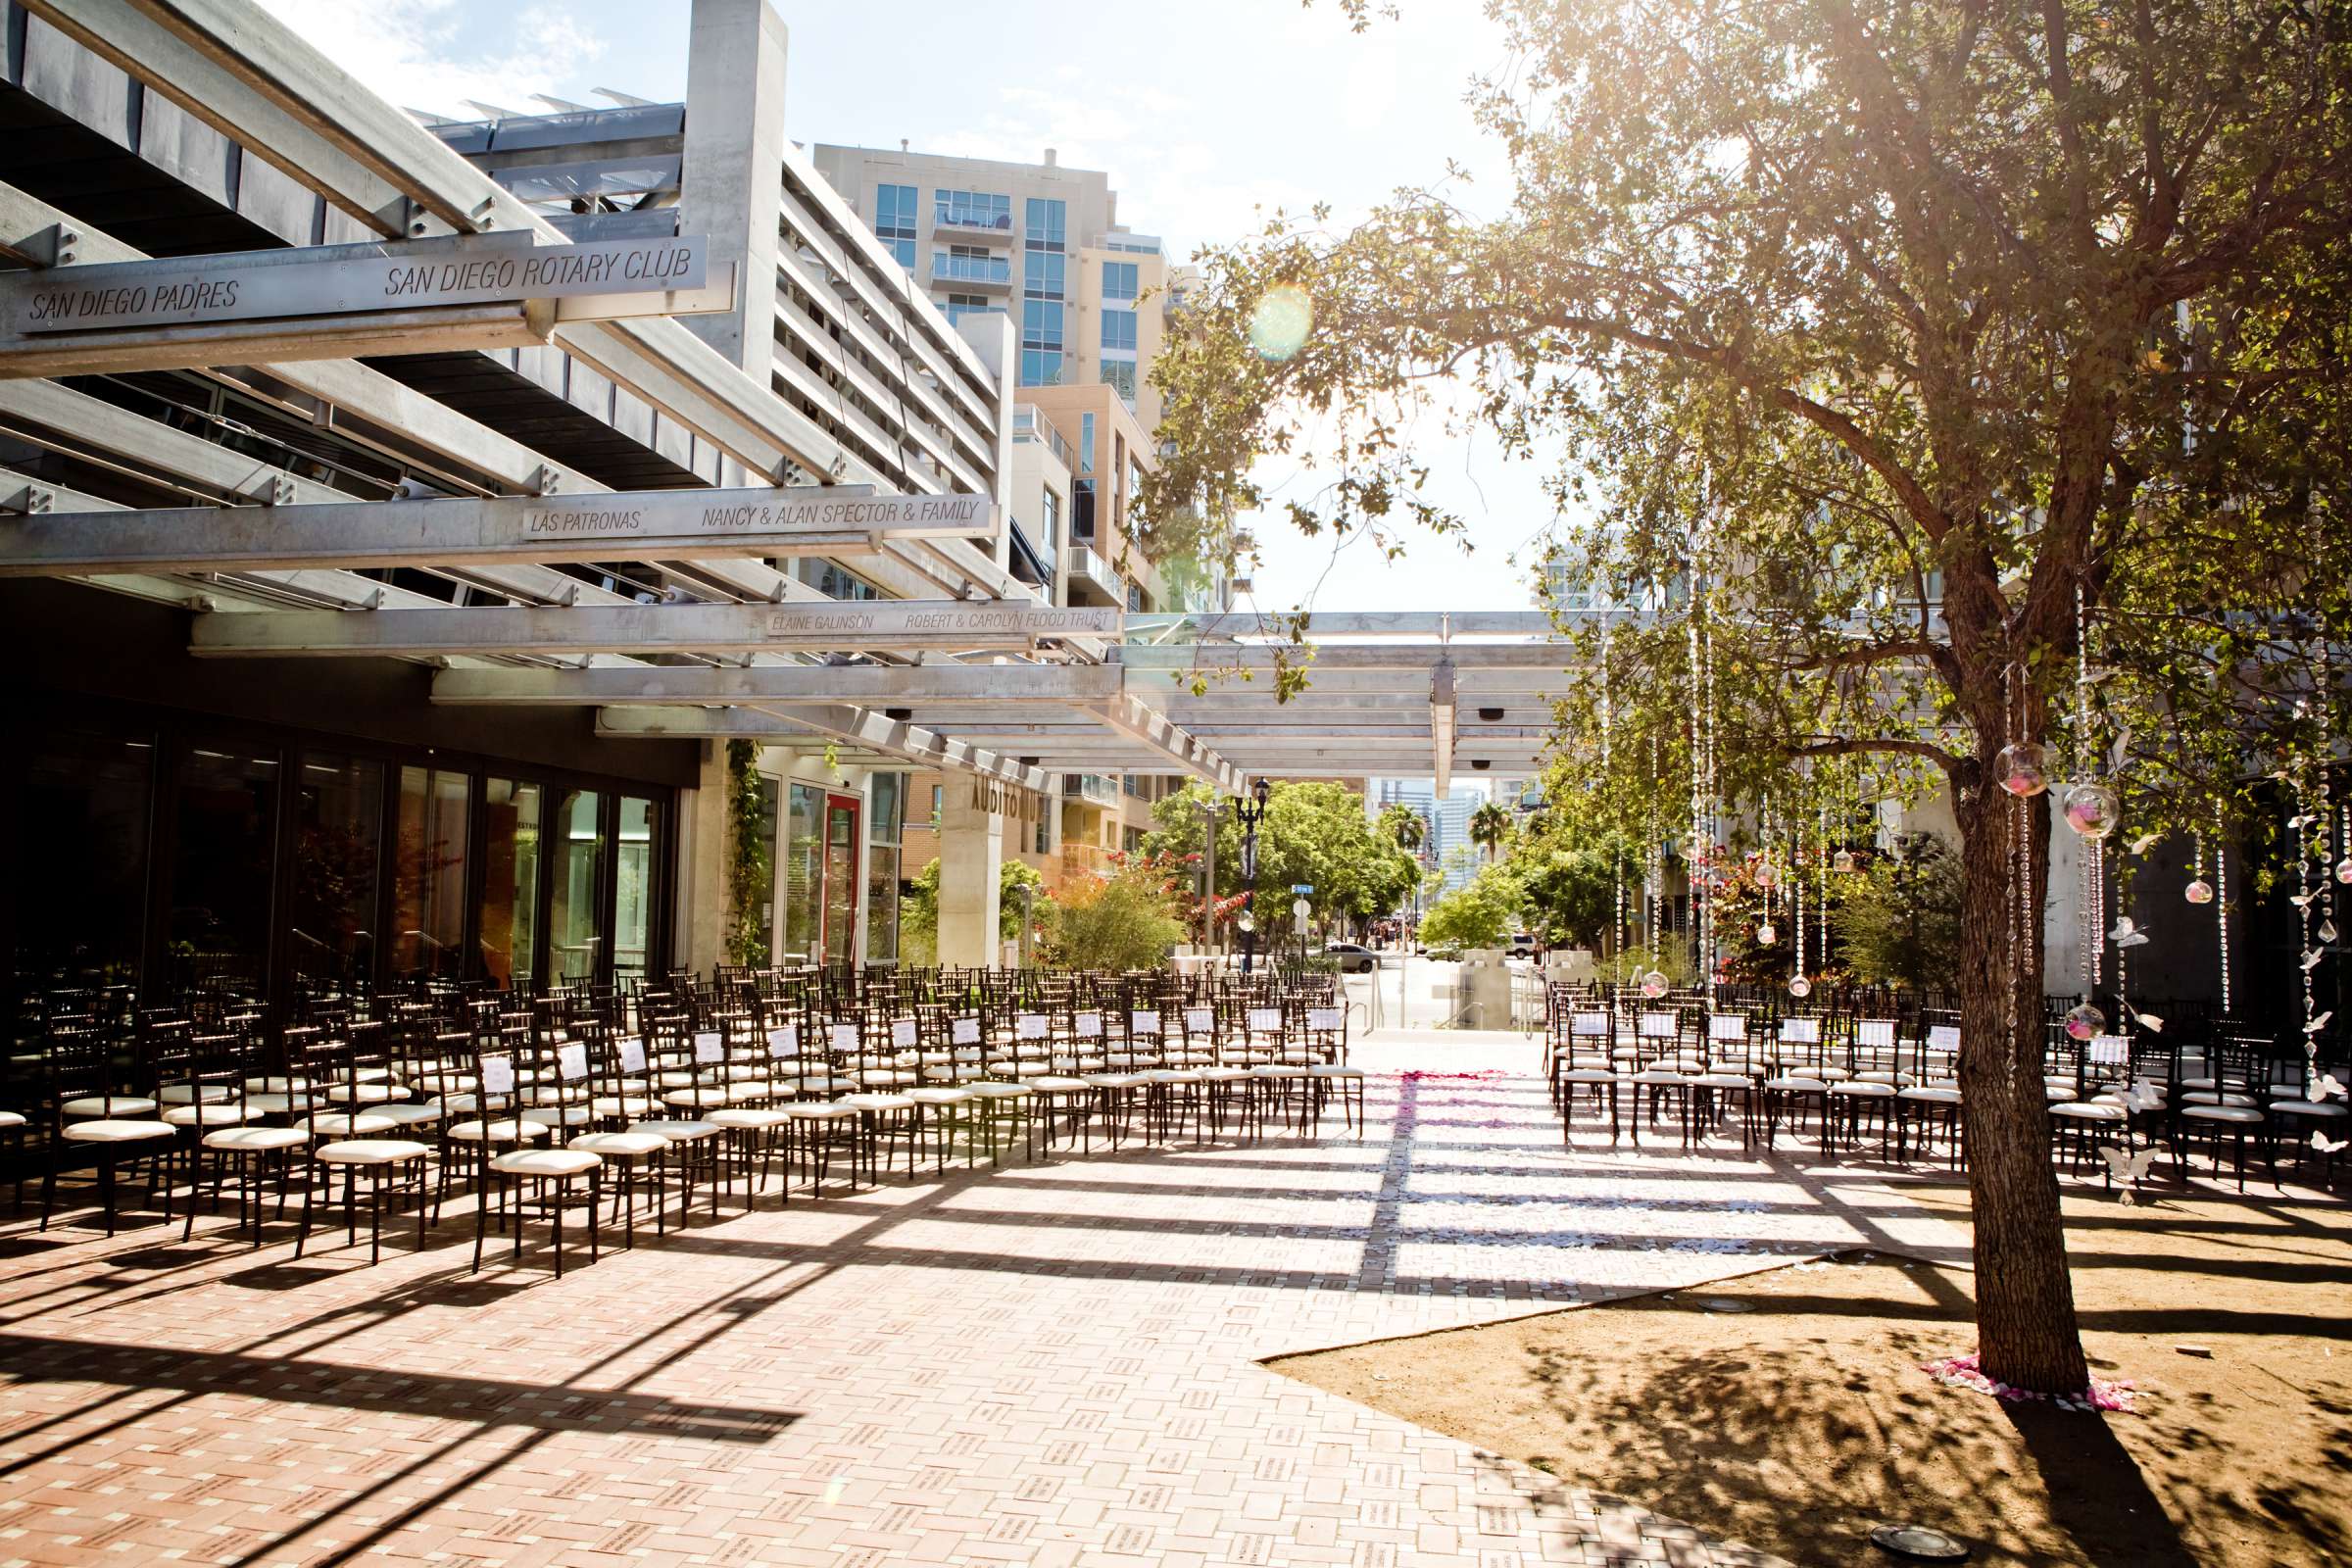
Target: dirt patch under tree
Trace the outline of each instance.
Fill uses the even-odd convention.
[[[1975,1563],[2256,1567],[2352,1563],[2352,1219],[2343,1205],[2155,1199],[2131,1206],[2092,1193],[2065,1200],[2077,1294],[2095,1375],[2137,1383],[2135,1410],[2103,1416],[2009,1402],[1936,1383],[1919,1364],[1972,1349],[1969,1271],[1878,1253],[1851,1253],[1719,1283],[1462,1330],[1277,1359],[1277,1371],[1550,1472],[1568,1486],[1624,1496],[1667,1516],[1809,1565],[1892,1563],[1866,1541],[1874,1523],[1926,1523],[1968,1542]],[[1906,1187],[1904,1198],[1966,1218],[1963,1191]]]

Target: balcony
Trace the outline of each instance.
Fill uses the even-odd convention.
[[[1076,472],[1075,452],[1054,423],[1033,406],[1023,405],[1015,408],[1012,417],[1012,439],[1014,443],[1042,442],[1046,444],[1065,468]]]
[[[1073,543],[1069,548],[1069,578],[1073,604],[1095,604],[1125,608],[1127,604],[1127,582],[1096,549],[1084,543]]]
[[[935,232],[951,233],[960,236],[974,235],[1010,244],[1016,236],[1009,212],[1001,214],[978,212],[963,208],[934,206],[934,227]]]
[[[944,307],[950,324],[954,325],[965,318],[973,316],[1005,316],[1008,312],[1003,307],[990,307],[956,304],[949,304]]]
[[[1063,793],[1065,797],[1103,806],[1116,806],[1121,798],[1121,787],[1118,777],[1091,774],[1065,774],[1063,778]]]
[[[1009,290],[1011,270],[1008,257],[973,257],[933,253],[931,278],[935,285]]]

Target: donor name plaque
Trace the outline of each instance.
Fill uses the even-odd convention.
[[[767,496],[759,492],[680,491],[621,498],[595,496],[545,505],[528,516],[528,531],[533,537],[564,538],[666,531],[721,536],[808,530],[935,529],[950,532],[985,530],[993,518],[993,504],[987,496],[966,494],[925,495]]]
[[[448,240],[374,243],[66,268],[12,275],[0,281],[0,325],[22,335],[162,325],[185,325],[591,296],[655,295],[703,289],[708,281],[708,242],[701,236],[640,238],[535,247],[521,234]]]

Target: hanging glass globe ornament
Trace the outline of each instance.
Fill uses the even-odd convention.
[[[2043,793],[2048,786],[2047,751],[2039,742],[2020,741],[2006,746],[1996,757],[1994,765],[1995,777],[2002,789],[2016,798],[2030,798]]]
[[[1754,875],[1755,886],[1761,890],[1771,890],[1778,887],[1780,880],[1780,872],[1771,860],[1763,860],[1758,863]]]
[[[2336,863],[2333,874],[2337,883],[2352,884],[2352,856],[2347,856]]]
[[[2068,826],[2082,837],[2095,840],[2105,838],[2114,831],[2120,812],[2120,803],[2113,789],[2097,780],[2076,783],[2067,791],[2062,813]]]
[[[1812,986],[1807,977],[1800,972],[1792,975],[1788,987],[1789,994],[1793,997],[1801,999],[1809,996]]]
[[[1664,996],[1669,988],[1669,982],[1666,976],[1660,971],[1653,969],[1642,975],[1640,984],[1641,993],[1645,998],[1653,1000]]]
[[[2089,1003],[2083,1003],[2071,1009],[2065,1020],[2065,1030],[2070,1038],[2079,1042],[2090,1040],[2103,1031],[2106,1021],[2103,1011]]]
[[[1832,860],[1833,869],[1839,873],[1848,873],[1854,870],[1856,865],[1855,858],[1849,850],[1839,849],[1834,855]]]
[[[2210,904],[2215,896],[2215,889],[2202,878],[2197,878],[2186,885],[2183,891],[2183,899],[2191,905],[2202,906]]]
[[[1777,940],[1777,927],[1767,920],[1757,926],[1755,932],[1755,939],[1759,945],[1770,946]]]

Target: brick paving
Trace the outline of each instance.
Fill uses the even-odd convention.
[[[1320,1139],[1123,1151],[913,1182],[724,1218],[551,1278],[544,1249],[469,1277],[471,1220],[454,1206],[420,1256],[402,1238],[373,1268],[359,1250],[245,1249],[223,1217],[200,1220],[193,1243],[151,1223],[103,1241],[92,1217],[35,1236],[29,1214],[0,1228],[0,1563],[625,1563],[1340,1565],[1762,1564],[1773,1560],[1279,1376],[1259,1358],[1705,1281],[1827,1250],[1867,1245],[1964,1259],[1962,1238],[1862,1170],[1821,1170],[1742,1155],[1735,1137],[1686,1156],[1666,1137],[1640,1153],[1586,1135],[1564,1148],[1526,1042],[1441,1036],[1368,1042],[1370,1124],[1360,1142],[1327,1118]]]

